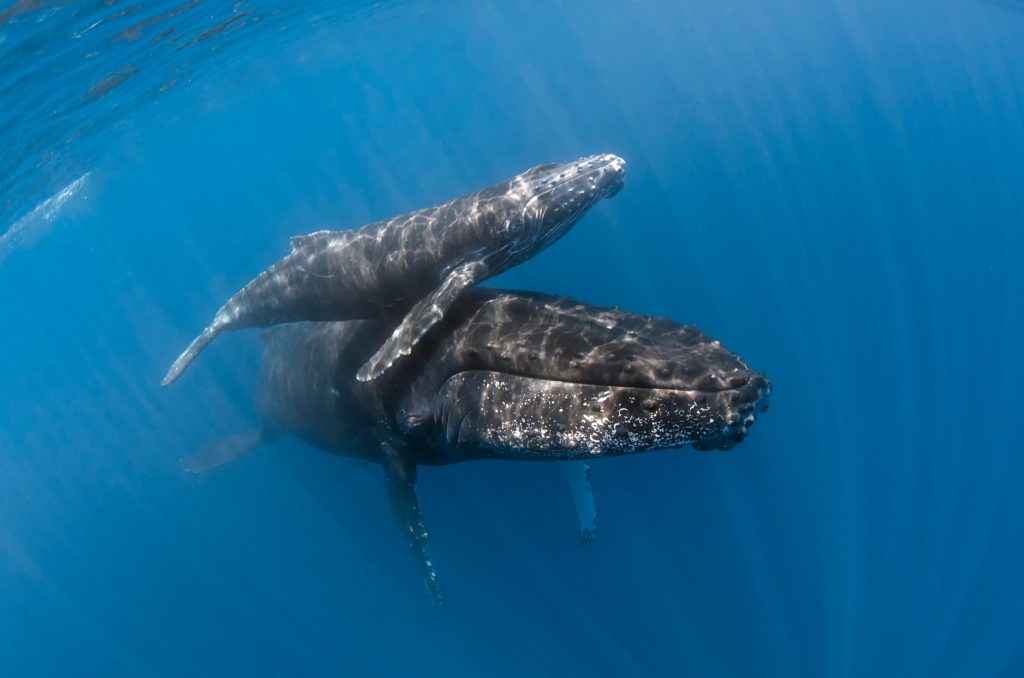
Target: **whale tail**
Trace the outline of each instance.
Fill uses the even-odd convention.
[[[195,338],[185,350],[178,357],[171,366],[161,382],[161,386],[167,386],[176,381],[188,366],[203,349],[212,342],[215,337],[221,332],[222,327],[216,324],[213,324],[205,329],[200,335]]]
[[[181,466],[186,472],[196,475],[202,474],[240,459],[262,444],[269,441],[273,438],[273,434],[263,427],[257,429],[232,435],[203,447],[193,455],[181,459]]]

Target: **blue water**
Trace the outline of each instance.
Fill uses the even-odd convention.
[[[0,11],[0,514],[0,675],[837,676],[1024,676],[1024,459],[1020,436],[1024,353],[1024,4],[975,0],[713,0],[330,3],[211,2],[177,3],[20,2]],[[172,359],[239,285],[287,252],[287,237],[319,229],[350,227],[448,199],[535,164],[612,151],[629,162],[626,186],[548,251],[487,284],[561,294],[699,325],[773,380],[773,402],[744,443],[729,453],[663,452],[597,462],[593,476],[601,528],[594,544],[578,543],[570,496],[557,469],[543,464],[481,462],[420,471],[420,496],[447,604],[434,608],[388,510],[381,473],[285,439],[196,482],[177,461],[211,440],[253,427],[251,395],[260,348],[255,332],[225,335],[170,389],[158,383]]]

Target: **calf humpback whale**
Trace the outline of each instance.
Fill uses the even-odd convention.
[[[429,592],[440,603],[437,575],[427,550],[428,535],[416,494],[416,468],[420,465],[442,465],[484,458],[547,461],[583,460],[691,445],[698,450],[730,449],[745,438],[758,413],[767,408],[771,383],[730,351],[692,326],[536,293],[474,288],[458,298],[444,318],[428,331],[407,359],[376,381],[362,382],[355,377],[360,366],[393,326],[393,317],[343,322],[305,322],[278,327],[267,332],[255,399],[261,426],[257,432],[236,435],[206,449],[189,462],[188,469],[200,472],[237,458],[281,432],[291,433],[322,450],[383,465],[391,508],[419,563]],[[584,533],[594,518],[587,471],[568,472]]]
[[[503,182],[441,204],[350,230],[317,232],[291,239],[292,251],[242,288],[216,314],[212,322],[172,364],[161,384],[173,383],[193,360],[220,332],[299,321],[364,319],[382,316],[400,308],[405,314],[356,376],[364,382],[378,377],[403,355],[408,355],[418,341],[468,288],[527,260],[560,238],[599,200],[615,195],[624,184],[625,162],[614,154],[589,156],[573,162],[537,166]]]

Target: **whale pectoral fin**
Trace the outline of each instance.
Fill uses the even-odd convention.
[[[579,526],[579,535],[582,543],[588,543],[594,539],[597,529],[597,513],[590,481],[593,469],[586,462],[576,461],[561,462],[561,467],[564,475],[569,484],[576,510]]]
[[[419,340],[445,313],[462,293],[486,277],[486,266],[479,262],[469,262],[453,269],[440,286],[414,305],[383,345],[360,369],[356,376],[359,381],[369,381],[378,377],[388,369],[401,357],[409,354]]]
[[[216,325],[211,325],[192,341],[185,351],[179,355],[171,366],[161,382],[161,386],[167,386],[177,380],[183,372],[201,351],[213,341],[222,329]]]
[[[182,468],[187,472],[193,474],[202,474],[240,459],[264,442],[268,441],[268,436],[263,428],[232,435],[216,442],[205,446],[194,454],[180,460]]]
[[[381,442],[389,503],[394,516],[407,539],[422,570],[427,590],[435,604],[441,605],[442,601],[437,575],[429,556],[427,545],[429,534],[421,515],[416,490],[416,469],[414,464],[403,458],[393,446],[386,442]]]

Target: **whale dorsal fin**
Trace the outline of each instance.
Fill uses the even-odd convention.
[[[293,236],[290,240],[291,249],[295,250],[298,249],[314,239],[330,232],[327,230],[321,230],[309,234]]]
[[[398,359],[411,353],[412,349],[423,335],[436,323],[440,320],[455,301],[463,292],[487,277],[486,265],[478,261],[470,261],[454,268],[439,286],[413,306],[383,345],[357,372],[357,379],[364,382],[372,380],[384,373]]]

